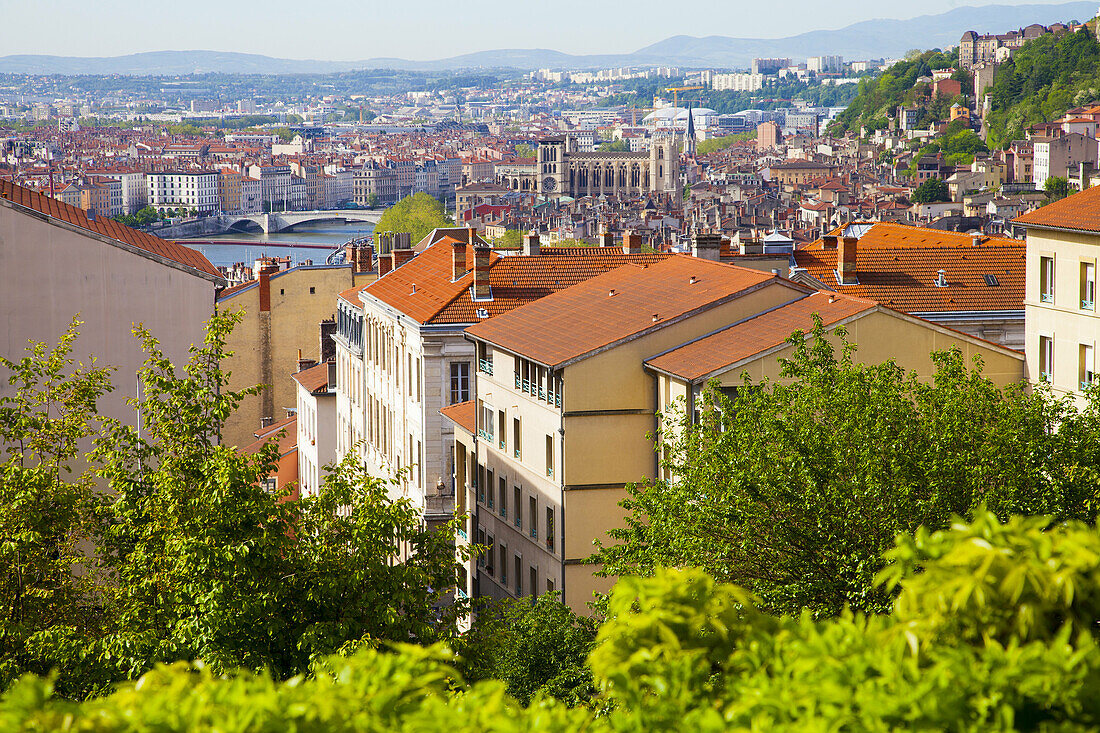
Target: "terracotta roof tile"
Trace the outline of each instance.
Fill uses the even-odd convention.
[[[1100,232],[1100,188],[1091,188],[1044,206],[1014,219],[1014,223],[1042,228],[1063,229],[1091,232]]]
[[[974,246],[970,235],[878,222],[859,238],[856,249],[857,284],[839,286],[836,279],[837,249],[824,249],[821,239],[794,252],[795,264],[823,286],[856,297],[866,298],[903,312],[918,313],[1023,310],[1025,242],[1014,239],[983,237],[981,246]],[[948,287],[937,287],[935,283],[939,269],[945,270]],[[985,275],[994,275],[997,285],[989,285]]]
[[[556,367],[601,348],[642,333],[695,310],[771,281],[784,282],[772,275],[753,270],[702,260],[685,255],[675,255],[649,265],[626,265],[468,328],[467,333],[551,367]]]
[[[329,370],[327,363],[322,363],[293,374],[292,377],[297,383],[301,385],[313,394],[324,394],[328,392]]]
[[[221,273],[198,251],[129,227],[107,218],[90,219],[83,210],[7,181],[0,181],[0,196],[18,205],[66,222],[73,225],[151,253],[156,254],[203,273],[221,278]]]
[[[471,400],[465,402],[457,403],[441,409],[440,414],[449,419],[457,425],[471,434],[476,433],[476,408],[475,401]]]
[[[807,332],[813,328],[812,314],[819,314],[826,326],[857,314],[874,310],[878,305],[872,301],[835,293],[817,292],[780,307],[770,310],[648,360],[646,364],[658,370],[692,381],[700,380],[755,355],[781,345],[796,330]]]
[[[253,433],[257,440],[238,450],[245,454],[255,454],[271,439],[281,431],[285,429],[286,433],[278,437],[279,455],[285,455],[297,447],[297,439],[296,416],[292,416]]]

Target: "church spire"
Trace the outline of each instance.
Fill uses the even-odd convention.
[[[686,151],[687,155],[694,158],[696,151],[696,138],[693,118],[694,116],[689,102],[688,101],[687,114]]]

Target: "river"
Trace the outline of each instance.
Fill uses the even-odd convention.
[[[211,263],[217,266],[230,266],[236,263],[251,263],[260,256],[291,257],[292,264],[298,264],[306,260],[312,260],[314,264],[323,264],[328,254],[335,248],[354,238],[372,234],[374,226],[369,223],[353,222],[348,224],[330,223],[321,223],[296,227],[292,230],[268,235],[261,232],[233,232],[217,235],[207,235],[191,240],[176,240],[203,253]]]

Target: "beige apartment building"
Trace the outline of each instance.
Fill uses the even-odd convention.
[[[691,411],[706,379],[716,377],[731,387],[745,370],[755,378],[777,375],[777,357],[789,354],[785,340],[794,329],[810,329],[812,313],[820,313],[832,328],[844,323],[855,342],[868,344],[858,357],[873,363],[891,358],[925,376],[933,370],[930,351],[955,346],[985,359],[987,374],[1001,384],[1022,379],[1024,358],[1018,352],[888,309],[870,301],[821,291],[766,273],[681,255],[646,265],[621,267],[467,329],[467,336],[478,348],[473,400],[442,411],[455,425],[455,483],[460,488],[456,510],[470,512],[469,540],[490,549],[468,568],[467,593],[500,598],[560,591],[570,607],[583,612],[594,591],[607,591],[613,579],[594,577],[599,568],[589,563],[595,540],[607,541],[609,529],[621,526],[626,484],[660,475],[659,454],[651,438],[661,427],[657,416],[682,396]]]
[[[254,433],[262,427],[286,418],[298,403],[298,386],[291,376],[298,371],[300,358],[323,361],[320,323],[335,318],[337,295],[344,290],[375,278],[370,261],[343,265],[303,265],[283,270],[274,261],[261,261],[257,265],[256,279],[225,290],[218,297],[217,305],[220,311],[243,310],[243,318],[228,338],[227,347],[233,354],[225,364],[232,374],[229,389],[238,390],[257,385],[266,385],[260,394],[245,398],[226,424],[222,438],[229,445],[245,446],[254,440]]]
[[[76,315],[83,322],[72,356],[85,362],[94,355],[97,365],[115,367],[112,379],[115,389],[99,399],[99,413],[137,426],[137,416],[126,400],[135,397],[137,373],[146,357],[131,329],[141,323],[158,339],[165,355],[180,367],[187,361],[190,346],[204,341],[204,323],[214,313],[216,288],[224,282],[216,268],[199,252],[99,217],[91,219],[85,211],[6,181],[0,183],[0,332],[0,354],[14,361],[23,357],[29,339],[54,345]],[[9,388],[4,381],[0,393]]]
[[[1100,320],[1096,308],[1096,271],[1100,245],[1100,188],[1092,188],[1041,208],[1014,220],[1027,229],[1025,298],[1026,348],[1029,383],[1048,383],[1056,394],[1080,395],[1082,389],[1094,381],[1096,370],[1096,351],[1100,337]]]

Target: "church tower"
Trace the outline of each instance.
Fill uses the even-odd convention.
[[[568,138],[561,136],[539,140],[536,168],[536,191],[544,197],[553,198],[563,195],[574,196],[573,192],[568,190]]]
[[[694,117],[690,102],[689,101],[687,109],[687,126],[685,142],[685,152],[688,157],[694,159],[696,155],[696,134],[693,119]]]

